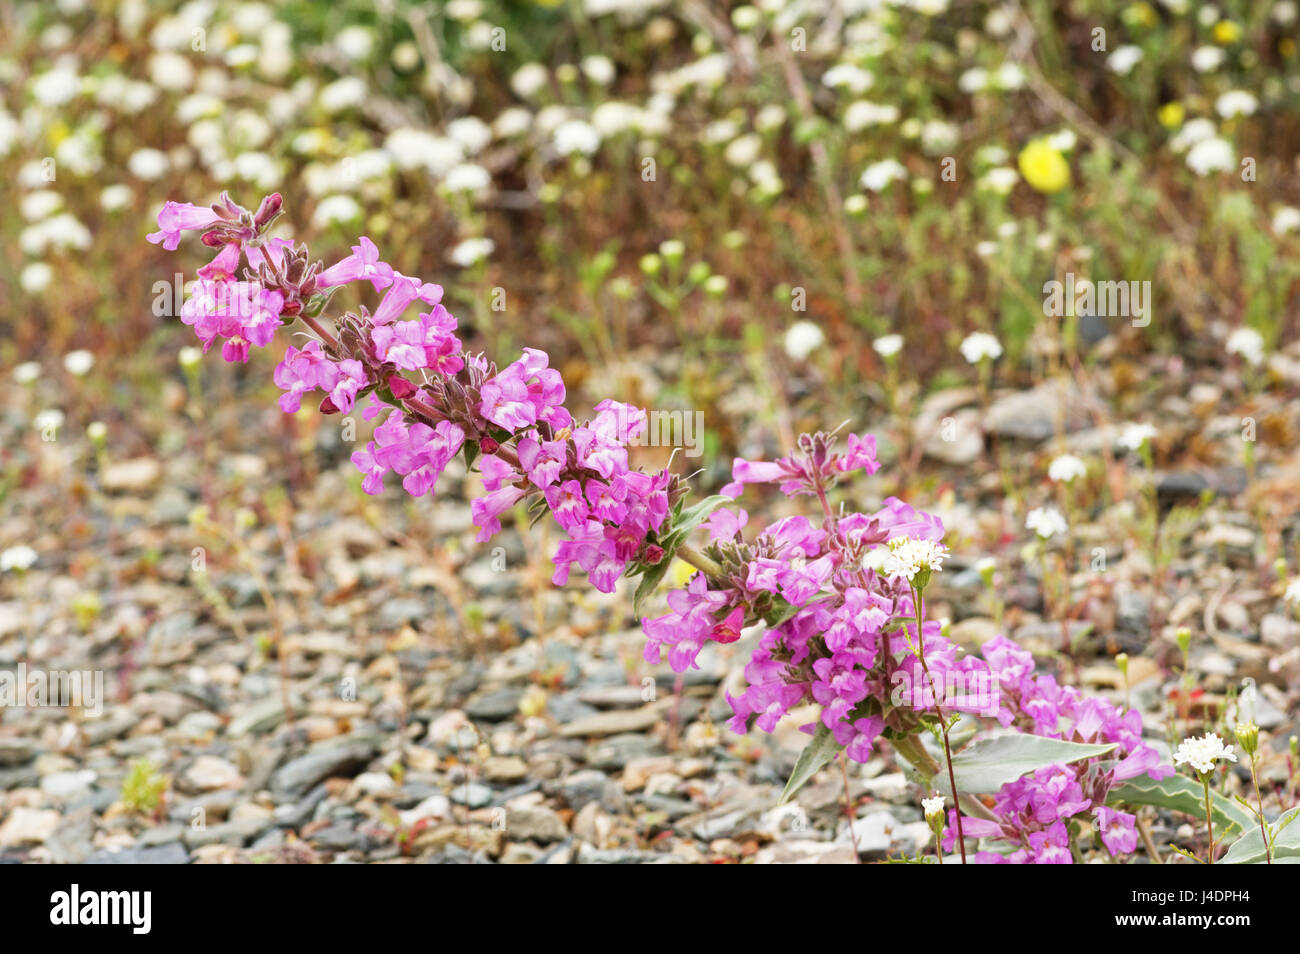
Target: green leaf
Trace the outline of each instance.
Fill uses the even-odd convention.
[[[970,745],[953,756],[952,765],[958,791],[965,793],[989,793],[997,791],[1001,786],[1037,769],[1054,764],[1064,764],[1107,754],[1115,748],[1114,744],[1083,744],[1027,734],[1015,734],[980,740]],[[947,772],[941,769],[933,783],[950,796]]]
[[[642,614],[642,605],[655,591],[666,573],[671,561],[671,556],[665,552],[664,558],[658,563],[646,568],[634,594],[634,615],[639,618]]]
[[[1300,818],[1300,806],[1283,814],[1269,829],[1273,834],[1273,861],[1281,863],[1300,863],[1300,825],[1291,824]],[[1241,864],[1252,864],[1265,863],[1267,859],[1263,838],[1256,820],[1252,827],[1232,845],[1218,863]]]
[[[816,732],[800,754],[778,802],[778,806],[787,803],[815,774],[818,770],[833,760],[842,748],[835,739],[832,731],[819,721]]]
[[[1176,774],[1158,781],[1147,775],[1128,780],[1112,788],[1107,797],[1107,804],[1150,805],[1175,810],[1204,820],[1205,807],[1203,786],[1184,775]],[[1223,826],[1225,835],[1229,826],[1234,824],[1244,833],[1256,822],[1249,813],[1222,795],[1211,792],[1211,804],[1216,826]]]
[[[467,469],[471,469],[479,454],[480,448],[478,441],[466,441],[463,445],[464,455]]]

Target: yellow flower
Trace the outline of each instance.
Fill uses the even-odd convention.
[[[1239,41],[1242,34],[1241,26],[1230,20],[1221,20],[1213,26],[1213,38],[1219,45],[1230,45]]]
[[[1155,26],[1158,22],[1158,16],[1150,4],[1145,2],[1139,2],[1130,6],[1125,12],[1126,19],[1135,24],[1149,28]]]
[[[1064,156],[1045,139],[1041,138],[1030,141],[1019,154],[1018,161],[1019,170],[1027,182],[1036,190],[1048,194],[1052,194],[1060,191],[1069,185],[1071,176],[1069,166]]]
[[[1182,103],[1174,101],[1161,106],[1158,112],[1159,122],[1166,128],[1171,130],[1179,128],[1183,123],[1185,116],[1185,109]]]

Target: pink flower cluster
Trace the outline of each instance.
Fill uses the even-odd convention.
[[[1084,696],[1074,687],[1061,687],[1051,675],[1035,675],[1032,654],[1001,635],[985,644],[981,651],[1001,685],[1002,705],[997,717],[1001,723],[1031,734],[1083,743],[1115,743],[1115,755],[1063,765],[1047,766],[1003,786],[996,795],[992,820],[963,817],[965,836],[1008,842],[1008,851],[980,851],[975,858],[980,863],[1072,863],[1067,827],[1070,818],[1090,812],[1103,844],[1114,857],[1136,849],[1135,815],[1105,805],[1107,794],[1115,782],[1146,775],[1158,780],[1174,773],[1172,767],[1162,764],[1159,752],[1143,740],[1141,717],[1135,709],[1122,713],[1105,699]],[[945,849],[956,843],[952,825],[945,831]]]

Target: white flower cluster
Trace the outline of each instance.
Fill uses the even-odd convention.
[[[881,573],[890,578],[903,577],[910,583],[918,573],[924,570],[941,571],[943,561],[948,552],[944,545],[933,541],[916,539],[909,537],[900,537],[889,541],[887,554],[882,562]]]
[[[1202,738],[1191,737],[1183,740],[1179,745],[1174,756],[1174,765],[1187,764],[1200,773],[1207,773],[1213,770],[1216,761],[1222,759],[1233,762],[1238,761],[1231,746],[1225,746],[1222,739],[1217,734],[1209,733]]]
[[[1049,466],[1048,476],[1053,482],[1069,484],[1076,479],[1086,475],[1087,469],[1085,462],[1077,456],[1070,454],[1062,454],[1053,459]]]
[[[1027,529],[1033,530],[1041,539],[1046,540],[1060,534],[1065,534],[1068,530],[1068,524],[1060,511],[1053,507],[1043,507],[1031,510],[1027,516],[1025,525]]]

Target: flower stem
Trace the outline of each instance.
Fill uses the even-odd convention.
[[[1209,840],[1207,859],[1207,864],[1213,864],[1214,860],[1215,849],[1212,814],[1211,798],[1209,780],[1209,773],[1203,773],[1202,777],[1205,799],[1205,803],[1207,823],[1207,829]]]
[[[957,833],[957,840],[963,865],[967,863],[961,808],[952,763],[948,724],[938,699],[938,690],[930,674],[924,653],[924,646],[922,628],[923,606],[920,592],[913,586],[912,591],[917,627],[917,655],[926,678],[936,695],[935,707],[939,720],[950,787],[953,799]]]

